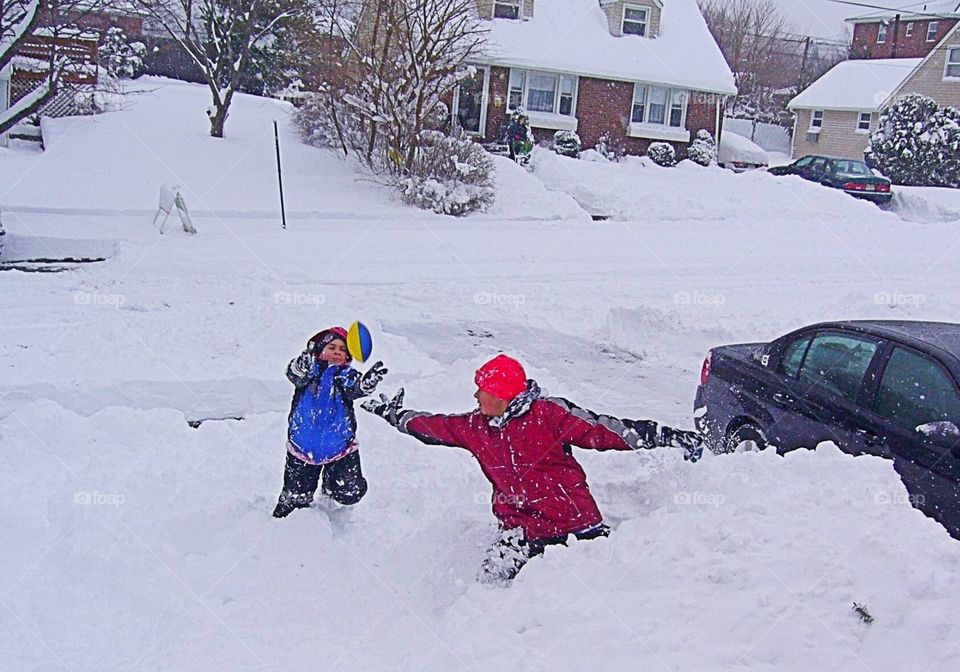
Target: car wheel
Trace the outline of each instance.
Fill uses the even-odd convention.
[[[738,452],[751,452],[763,450],[768,447],[769,444],[762,430],[753,424],[747,423],[728,433],[725,442],[723,452],[729,453]]]

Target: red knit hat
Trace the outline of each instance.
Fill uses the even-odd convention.
[[[475,383],[479,389],[505,401],[510,401],[526,390],[526,373],[519,361],[506,355],[501,354],[486,363],[475,373]]]
[[[309,339],[308,344],[308,349],[312,349],[317,357],[325,346],[334,340],[342,340],[346,345],[348,334],[347,330],[342,327],[334,326],[319,332]],[[351,362],[352,358],[348,351],[347,356],[347,363]]]

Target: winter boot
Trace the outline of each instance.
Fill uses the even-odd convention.
[[[524,539],[522,529],[518,528],[502,529],[498,539],[488,550],[479,570],[478,582],[487,585],[502,587],[508,585],[530,558],[530,547]]]
[[[283,491],[280,495],[278,502],[272,514],[274,518],[283,518],[287,516],[295,509],[309,507],[313,499],[313,494],[299,494]]]

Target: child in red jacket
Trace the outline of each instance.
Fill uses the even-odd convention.
[[[702,451],[702,441],[698,433],[675,430],[648,420],[623,420],[587,411],[561,398],[543,398],[535,381],[528,380],[520,362],[501,354],[476,371],[478,409],[466,414],[444,415],[402,410],[403,388],[393,398],[367,402],[361,407],[386,419],[393,426],[427,444],[463,447],[473,454],[493,488],[493,512],[501,524],[500,538],[489,551],[480,571],[480,581],[492,584],[511,580],[531,557],[542,554],[546,545],[565,544],[570,534],[581,540],[595,538],[609,533],[587,483],[584,471],[572,454],[571,446],[599,450],[632,450],[662,446],[683,447],[686,458],[696,462]]]

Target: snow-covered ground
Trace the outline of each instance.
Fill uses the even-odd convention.
[[[622,417],[650,417],[688,427],[701,358],[712,344],[770,339],[796,326],[823,319],[890,317],[956,320],[960,312],[958,216],[918,217],[916,222],[796,178],[683,166],[669,171],[635,159],[615,164],[536,153],[532,173],[498,161],[502,198],[495,212],[459,220],[403,207],[377,184],[355,180],[349,163],[294,141],[284,105],[241,95],[221,141],[205,137],[204,88],[152,79],[121,113],[49,123],[47,152],[0,152],[0,195],[12,257],[105,257],[60,273],[0,272],[0,442],[5,460],[0,510],[0,670],[447,670],[536,669],[868,670],[955,669],[960,661],[960,545],[914,509],[889,463],[846,456],[830,446],[788,455],[740,454],[685,464],[675,450],[626,455],[577,452],[614,534],[609,539],[549,550],[504,591],[476,585],[474,573],[494,529],[487,485],[472,458],[455,450],[423,446],[361,413],[359,432],[370,493],[357,507],[342,510],[323,503],[278,522],[269,516],[282,478],[285,422],[291,390],[283,368],[318,328],[362,318],[374,332],[375,354],[391,368],[383,390],[406,386],[408,406],[444,412],[470,409],[473,369],[500,349],[518,356],[549,393]],[[158,235],[150,224],[160,183],[181,183],[200,233]],[[272,119],[280,118],[290,228],[282,232],[276,214]],[[960,213],[954,194],[918,190],[917,198]],[[865,625],[852,603],[865,604],[875,622]],[[187,419],[244,417],[188,427]],[[585,211],[611,215],[609,221],[591,222]]]

